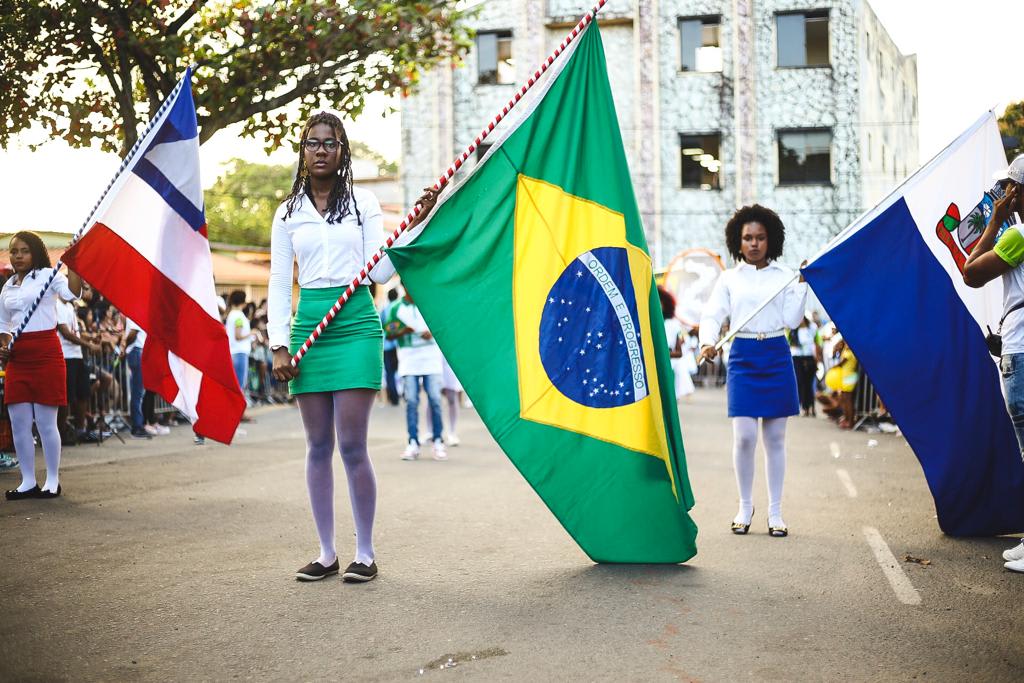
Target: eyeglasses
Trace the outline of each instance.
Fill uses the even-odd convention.
[[[316,151],[322,146],[324,150],[330,153],[335,151],[339,148],[340,144],[339,140],[332,138],[328,138],[322,141],[314,138],[309,138],[302,143],[305,150],[312,152]]]

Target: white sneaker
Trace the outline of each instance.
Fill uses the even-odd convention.
[[[1003,559],[1009,562],[1024,560],[1024,539],[1021,543],[1014,547],[1003,552],[1002,555]]]
[[[414,442],[409,442],[404,451],[401,457],[402,460],[409,461],[415,460],[419,457],[420,449],[420,445]]]
[[[448,458],[445,446],[442,440],[439,439],[433,442],[433,459],[439,461],[446,461]]]
[[[155,427],[158,435],[170,435],[170,428],[164,425],[157,424]]]
[[[452,447],[457,447],[461,442],[456,433],[450,433],[447,438],[448,445]]]
[[[143,430],[148,434],[152,436],[158,435],[158,431],[156,427],[152,425],[144,425]]]
[[[1004,563],[1004,567],[1009,570],[1020,573],[1024,573],[1024,558],[1019,560],[1009,561]]]

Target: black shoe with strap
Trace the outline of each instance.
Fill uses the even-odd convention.
[[[42,490],[37,485],[25,491],[11,490],[7,490],[5,493],[6,500],[13,501],[38,498]]]
[[[356,562],[352,562],[347,568],[342,576],[344,582],[367,582],[373,580],[377,575],[378,571],[376,563],[372,561],[369,566]]]
[[[40,490],[36,497],[41,498],[45,498],[47,499],[60,497],[62,493],[62,489],[59,483],[57,489],[54,491]]]
[[[296,573],[296,580],[301,581],[317,581],[334,574],[338,573],[340,566],[339,561],[336,559],[332,564],[326,567],[318,562],[314,561],[299,569]]]

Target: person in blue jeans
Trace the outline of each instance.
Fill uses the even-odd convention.
[[[1024,154],[1015,158],[1005,173],[998,174],[998,178],[1005,188],[1005,195],[994,202],[992,214],[984,232],[964,265],[963,276],[965,284],[976,289],[999,277],[1003,279],[1003,313],[997,332],[1002,334],[1002,352],[999,364],[1004,386],[1008,411],[1024,458],[1024,266],[1024,225],[1020,225],[1024,212]],[[1004,552],[1005,568],[1015,572],[1024,573],[1024,539],[1019,545]]]
[[[246,295],[244,291],[236,290],[230,293],[228,302],[230,309],[225,322],[226,331],[228,338],[233,367],[242,393],[248,404],[248,377],[249,361],[252,345],[253,334],[250,321],[243,310],[246,304]]]
[[[420,387],[425,391],[429,403],[432,431],[433,454],[434,460],[447,460],[447,453],[442,437],[443,427],[441,409],[442,354],[410,294],[407,292],[394,313],[401,326],[398,338],[398,375],[403,383],[403,393],[406,403],[406,416],[408,432],[408,443],[402,455],[402,460],[414,460],[419,457],[420,447],[418,428],[418,415]]]
[[[125,355],[130,374],[130,403],[131,437],[136,438],[148,439],[152,437],[144,430],[144,418],[142,408],[144,393],[143,377],[141,363],[141,357],[147,333],[139,327],[133,320],[127,319],[124,346]]]

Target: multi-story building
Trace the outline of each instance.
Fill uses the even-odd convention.
[[[787,260],[791,265],[816,252],[831,237],[872,206],[918,166],[916,57],[901,54],[865,0],[610,0],[599,16],[613,93],[635,187],[655,265],[664,267],[679,250],[703,246],[724,253],[723,225],[737,206],[757,202],[777,209],[787,226]],[[441,68],[426,76],[418,93],[403,102],[403,188],[407,205],[466,147],[586,10],[589,0],[524,0],[481,3],[473,25],[477,32],[474,47],[457,68]]]

